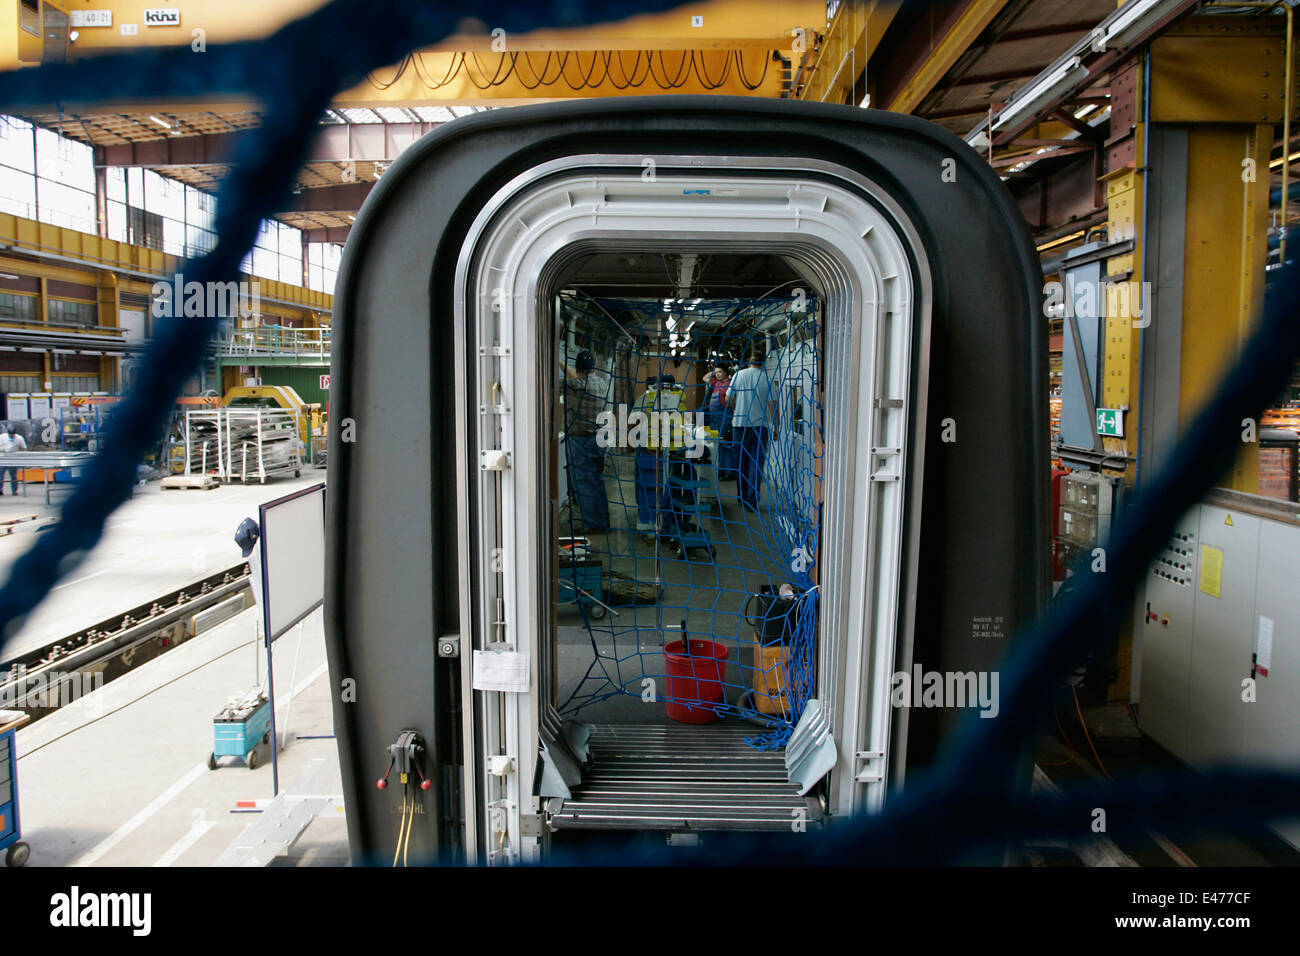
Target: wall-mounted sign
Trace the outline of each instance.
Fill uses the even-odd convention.
[[[144,9],[143,15],[145,26],[179,26],[181,22],[181,14],[178,9],[164,8]]]
[[[111,27],[113,23],[112,18],[113,14],[112,10],[87,10],[77,11],[69,11],[69,26],[76,28],[101,27]]]
[[[1120,438],[1124,437],[1122,409],[1097,408],[1096,415],[1097,433],[1102,436]]]
[[[330,390],[330,384],[331,376],[327,374],[319,375],[319,386],[321,390]]]

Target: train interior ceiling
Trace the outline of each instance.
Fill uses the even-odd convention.
[[[579,782],[542,788],[556,829],[786,829],[794,814],[819,807],[789,782],[781,752],[804,701],[815,695],[822,444],[821,300],[795,263],[773,253],[601,252],[576,261],[560,283],[550,310],[559,365],[550,440],[555,459],[552,677],[541,693],[568,727],[578,726],[590,752]]]

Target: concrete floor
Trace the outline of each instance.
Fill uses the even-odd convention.
[[[270,801],[273,777],[268,747],[261,748],[262,765],[253,771],[229,757],[214,772],[206,766],[212,747],[212,718],[229,696],[243,693],[259,679],[255,657],[256,609],[249,609],[16,734],[23,838],[33,847],[29,866],[155,866],[212,864],[259,814],[234,811],[238,801]],[[161,491],[155,482],[142,489],[112,517],[103,541],[28,620],[13,646],[37,646],[236,562],[241,558],[231,538],[240,519],[256,515],[258,504],[323,480],[325,473],[310,470],[300,479],[206,491]],[[281,793],[319,791],[323,781],[333,794],[341,792],[319,611],[274,646],[278,721],[289,742],[279,759]],[[314,820],[285,863],[335,865],[348,862],[343,814],[335,807],[332,815]],[[39,520],[0,540],[0,571],[6,569],[31,543]],[[0,520],[25,512],[51,516],[35,495],[16,498],[0,497]]]
[[[301,478],[272,479],[265,484],[229,485],[209,491],[162,490],[157,480],[136,488],[135,496],[109,517],[103,538],[79,566],[69,571],[0,652],[0,660],[42,646],[242,560],[232,536],[243,517],[256,517],[258,505],[325,480],[326,472],[307,468]],[[11,565],[34,544],[35,535],[58,519],[58,507],[68,494],[60,489],[47,509],[39,484],[28,485],[26,496],[12,496],[7,485],[0,501],[0,522],[32,514],[39,518],[14,525],[14,533],[0,537],[0,578],[6,578]]]
[[[211,865],[257,814],[234,812],[239,801],[268,801],[273,795],[269,745],[261,749],[262,764],[252,771],[233,758],[223,758],[217,771],[207,769],[212,745],[212,718],[227,698],[254,684],[255,609],[251,609],[112,682],[99,691],[18,732],[18,772],[24,840],[32,846],[31,866],[128,866]],[[299,781],[311,780],[314,793],[324,770],[335,794],[341,792],[319,613],[276,643],[277,720],[290,745],[278,757],[281,792],[303,792]],[[348,862],[344,816],[316,819],[292,854],[300,862],[334,865]],[[293,673],[298,642],[302,641],[295,682]]]

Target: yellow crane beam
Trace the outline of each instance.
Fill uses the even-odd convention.
[[[825,30],[825,3],[818,0],[712,0],[687,4],[670,11],[631,17],[619,22],[562,30],[542,30],[512,36],[473,18],[462,20],[458,32],[427,51],[518,52],[686,50],[790,49],[797,30],[812,32]],[[266,0],[254,5],[232,5],[226,0],[189,0],[178,12],[178,22],[152,25],[145,21],[144,12],[152,0],[95,0],[95,12],[110,15],[75,28],[79,37],[69,48],[70,56],[151,46],[204,46],[264,37],[325,4],[326,0]],[[18,4],[0,5],[0,33],[10,38],[20,36]],[[20,60],[16,43],[0,47],[0,67],[17,66]],[[72,0],[45,3],[72,13],[81,12]]]
[[[787,60],[805,38],[825,29],[825,4],[816,0],[713,0],[687,4],[672,11],[577,29],[540,31],[512,36],[476,20],[463,20],[457,34],[371,76],[335,100],[342,107],[466,105],[488,101],[501,105],[552,99],[661,93],[779,96],[782,89],[782,66],[772,58],[773,51],[786,51]],[[260,4],[232,6],[225,0],[192,0],[179,10],[178,23],[149,25],[143,16],[149,0],[95,0],[96,19],[89,19],[69,0],[61,7],[83,16],[67,55],[75,57],[148,46],[189,46],[198,57],[211,45],[263,37],[323,5],[326,0],[268,0]],[[0,5],[0,68],[31,65],[40,60],[40,40],[22,30],[17,4]],[[183,112],[193,104],[170,102],[114,103],[112,112],[126,108]],[[220,112],[256,108],[250,101],[204,102],[204,108]],[[89,114],[105,108],[96,106],[79,111]]]
[[[1008,0],[969,0],[949,31],[934,38],[929,52],[921,61],[906,84],[890,103],[881,105],[893,112],[909,113],[914,111],[1007,4]]]

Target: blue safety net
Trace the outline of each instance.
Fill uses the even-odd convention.
[[[1108,807],[1112,833],[1141,828],[1189,832],[1296,816],[1299,777],[1293,770],[1252,768],[1173,773],[1134,781],[1078,784],[1051,798],[1019,788],[1017,769],[1061,679],[1130,617],[1135,591],[1181,514],[1202,497],[1241,449],[1241,423],[1277,396],[1300,352],[1300,273],[1290,264],[1278,273],[1278,290],[1205,407],[1187,421],[1178,442],[1143,479],[1110,536],[1106,573],[1080,573],[1081,586],[1043,619],[1024,625],[1002,663],[1001,712],[995,721],[970,715],[949,738],[931,766],[878,814],[865,816],[823,838],[785,845],[762,842],[750,835],[712,844],[710,859],[726,864],[941,862],[1032,834],[1073,835],[1098,805]],[[216,249],[184,266],[187,281],[233,281],[262,219],[282,209],[330,98],[370,70],[401,61],[412,50],[446,39],[467,12],[514,35],[538,28],[610,21],[673,6],[669,0],[476,3],[472,11],[463,5],[391,0],[380,23],[364,0],[333,0],[263,39],[211,46],[200,56],[188,46],[118,52],[0,74],[0,107],[11,113],[49,112],[51,104],[233,96],[262,102],[264,125],[241,133],[219,194]],[[0,633],[9,638],[56,583],[98,542],[108,515],[130,495],[140,454],[159,437],[168,408],[202,358],[216,318],[159,322],[134,389],[118,407],[101,450],[53,526],[16,563],[0,594]]]
[[[560,625],[582,625],[590,636],[592,661],[560,706],[562,714],[582,711],[614,695],[629,694],[688,724],[737,717],[757,725],[751,744],[764,750],[783,746],[814,690],[822,484],[823,422],[820,303],[801,292],[794,296],[754,299],[608,299],[569,293],[560,297],[557,313],[561,331],[562,457],[567,492],[558,523]]]

